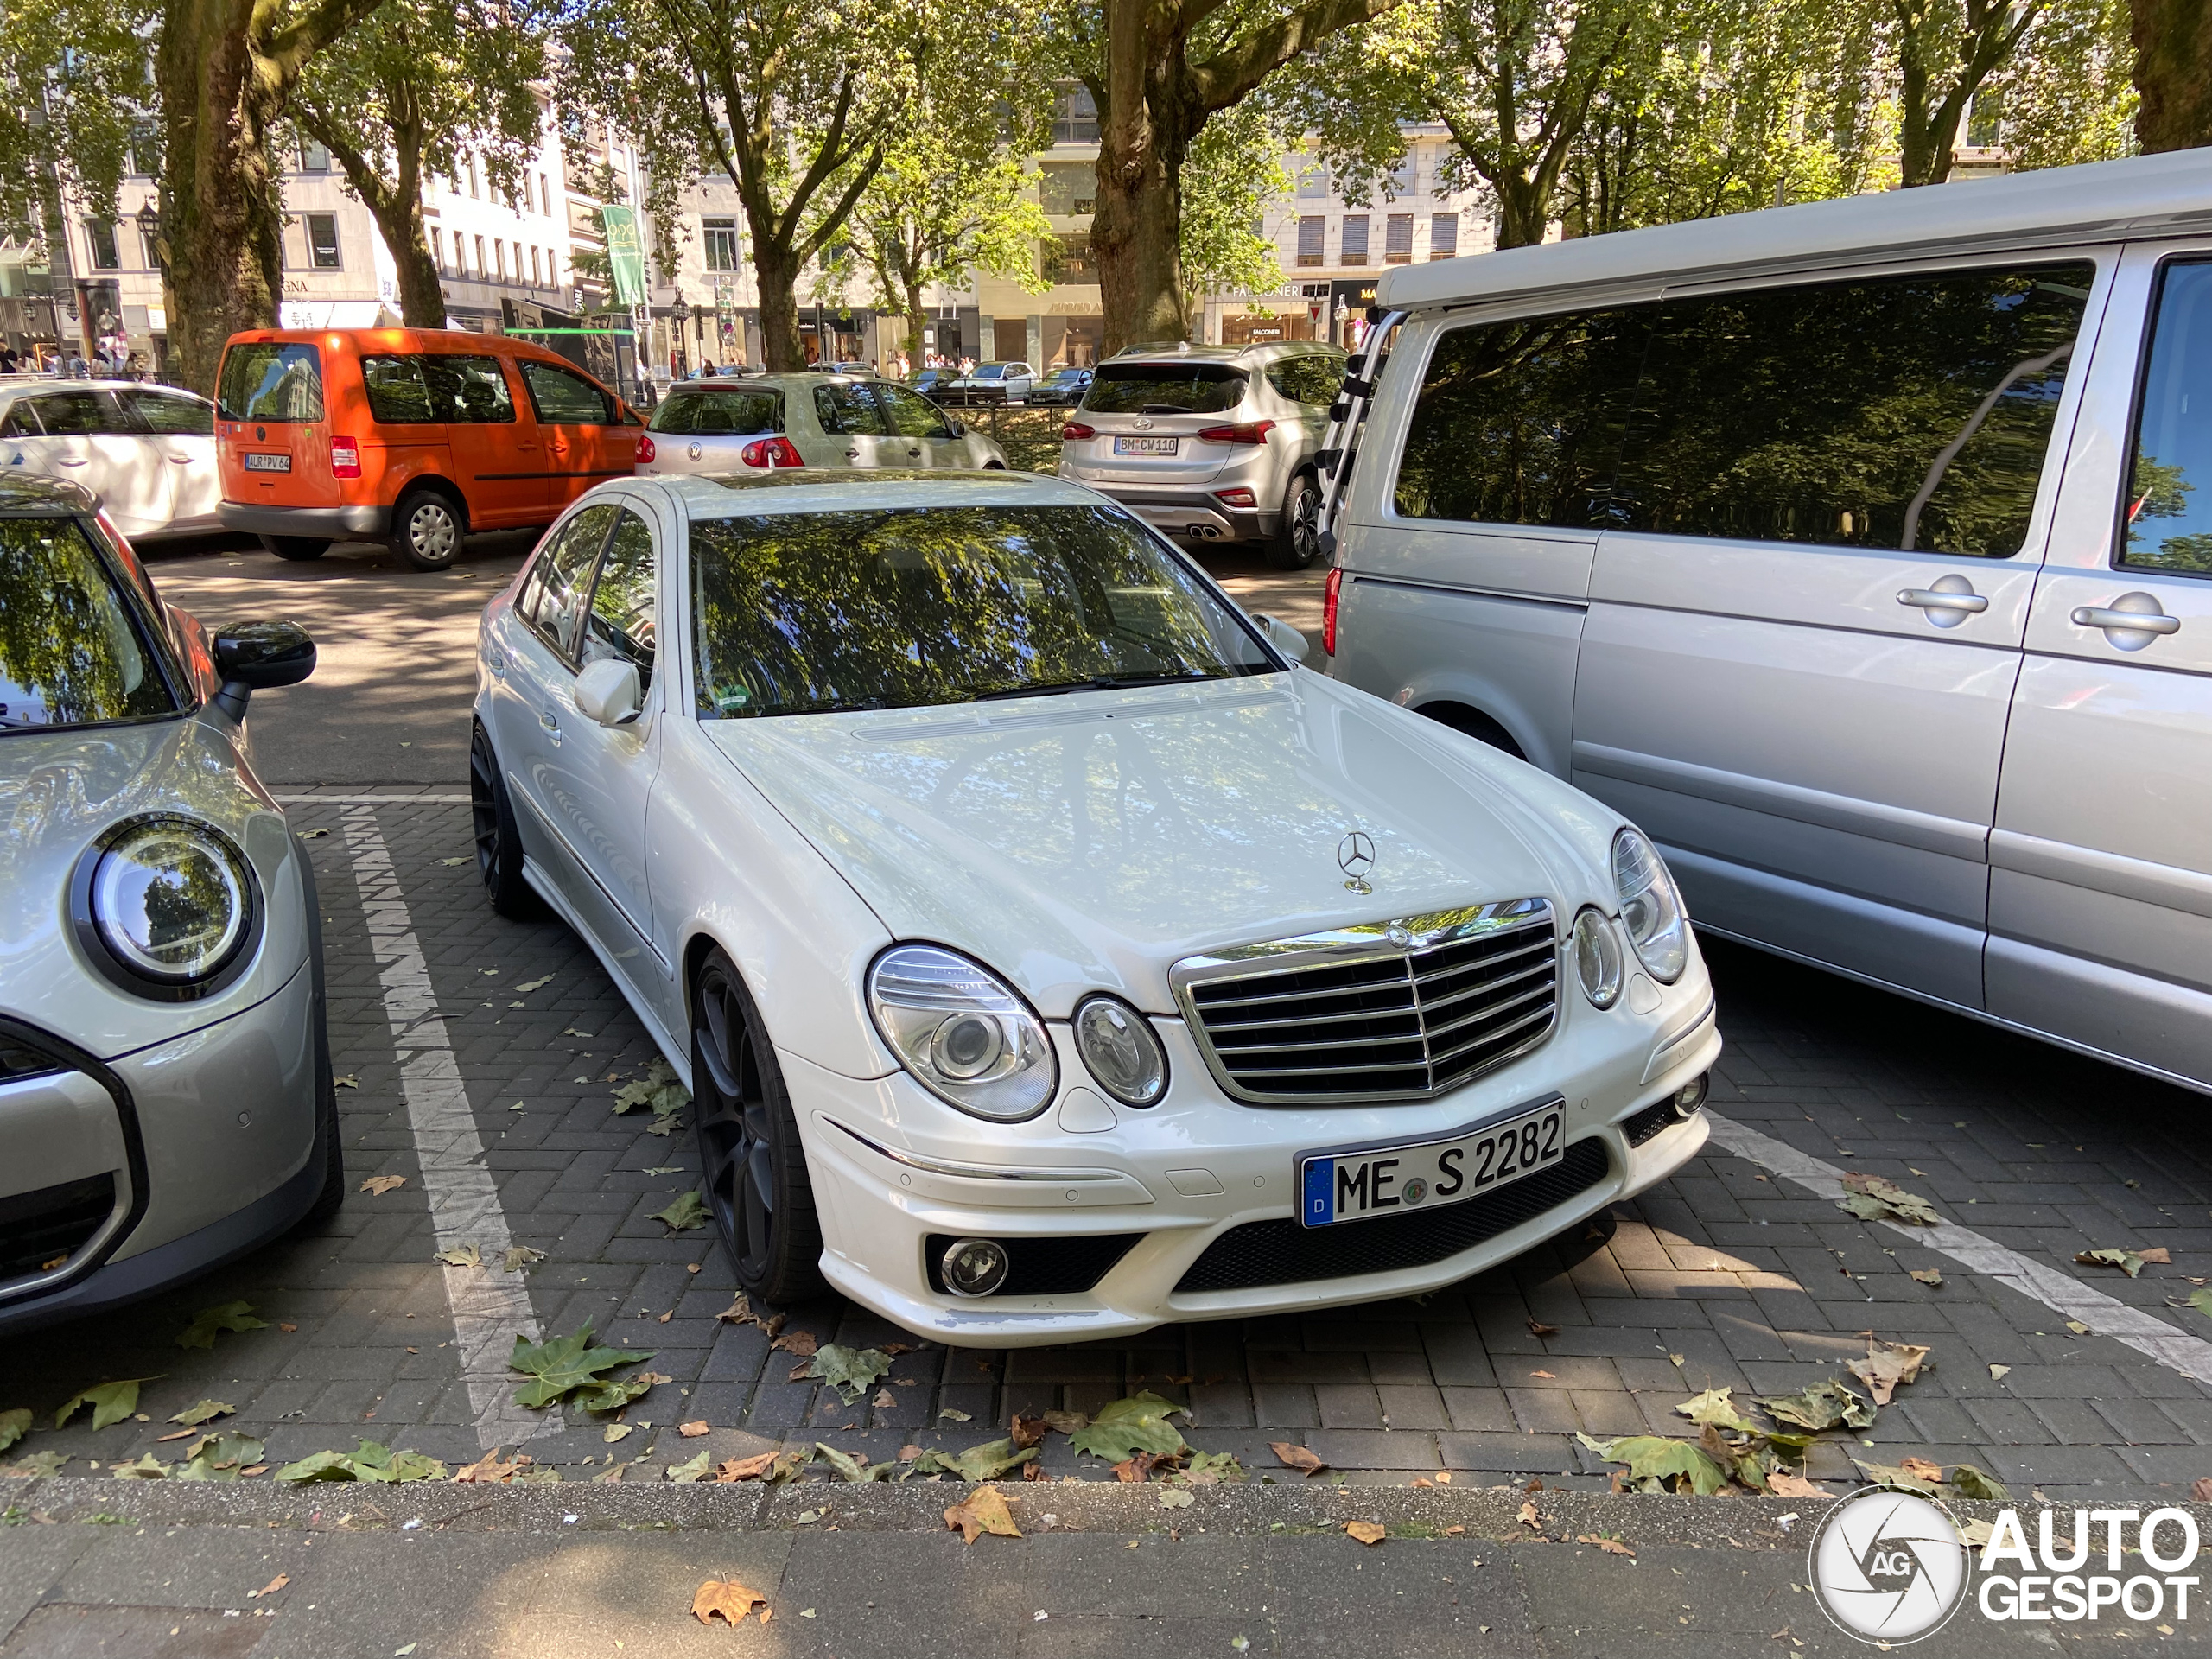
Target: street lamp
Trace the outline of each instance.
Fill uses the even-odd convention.
[[[675,340],[677,356],[683,370],[688,371],[689,362],[684,337],[684,327],[691,315],[690,308],[680,294],[671,309],[671,315],[675,326]]]
[[[152,201],[148,200],[135,216],[148,259],[157,270],[162,268],[165,263],[161,257],[159,248],[160,217]]]

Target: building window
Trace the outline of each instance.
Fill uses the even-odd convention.
[[[702,223],[702,236],[704,266],[709,272],[735,272],[739,268],[739,251],[738,233],[734,219],[704,219]]]
[[[1099,126],[1096,103],[1089,89],[1078,84],[1072,86],[1063,85],[1054,99],[1053,143],[1094,143],[1099,141]]]
[[[1390,178],[1391,194],[1395,196],[1409,195],[1415,192],[1417,178],[1417,154],[1410,148],[1392,168]]]
[[[1303,268],[1319,268],[1325,264],[1325,241],[1326,219],[1324,215],[1300,216],[1298,221],[1296,264]]]
[[[1967,146],[1972,148],[1995,148],[2001,143],[2003,129],[2003,92],[1999,90],[1978,92],[1973,99],[1967,124]]]
[[[1325,200],[1332,194],[1330,171],[1326,165],[1317,159],[1300,157],[1294,159],[1298,170],[1295,193],[1298,198],[1307,200]]]
[[[303,137],[300,141],[298,154],[299,171],[307,174],[326,174],[330,171],[331,157],[327,147],[315,141]]]
[[[1369,216],[1365,214],[1347,214],[1342,221],[1342,264],[1347,267],[1365,265],[1368,260]]]
[[[428,229],[428,239],[434,265],[442,271],[446,269],[442,235],[439,228],[434,226]]]
[[[552,213],[547,174],[542,171],[537,174],[538,194],[540,212],[543,216],[550,218]]]
[[[468,194],[473,198],[480,198],[480,179],[476,158],[471,156],[467,163],[467,178]]]
[[[1412,263],[1414,216],[1409,213],[1387,216],[1384,260],[1388,264],[1406,264]]]
[[[541,287],[544,285],[540,249],[534,244],[530,249],[531,281],[533,287]]]
[[[1436,212],[1432,216],[1430,258],[1433,260],[1451,258],[1457,256],[1460,215],[1458,211]]]
[[[1098,266],[1087,232],[1052,238],[1039,245],[1044,277],[1056,284],[1096,285],[1100,280]]]
[[[475,271],[480,280],[487,275],[487,268],[484,238],[480,235],[474,238],[475,258]]]
[[[91,262],[92,269],[112,270],[119,268],[115,223],[111,220],[88,219],[84,222],[91,254]]]
[[[505,245],[495,238],[493,244],[493,252],[499,278],[504,282],[506,276]]]
[[[327,270],[341,269],[341,262],[336,217],[328,213],[310,213],[304,216],[312,268]]]

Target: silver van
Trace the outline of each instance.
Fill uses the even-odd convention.
[[[1333,675],[1514,752],[1629,814],[1660,843],[1701,927],[2196,1087],[2212,1090],[2212,166],[2191,152],[1799,207],[1389,270],[1325,449]]]

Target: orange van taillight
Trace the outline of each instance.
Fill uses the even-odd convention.
[[[773,468],[802,467],[804,463],[799,453],[787,438],[779,435],[747,443],[741,451],[741,460],[748,467]]]
[[[329,450],[330,469],[334,479],[358,479],[362,475],[359,445],[355,438],[346,436],[334,436],[330,439]]]
[[[654,462],[657,457],[657,450],[650,436],[641,435],[637,441],[634,455],[634,463],[642,465]]]
[[[1264,443],[1275,423],[1273,420],[1263,420],[1253,423],[1213,426],[1200,429],[1196,435],[1198,440],[1238,445],[1256,445]]]
[[[1328,573],[1325,586],[1322,639],[1325,653],[1332,657],[1336,651],[1342,568],[1332,568]]]
[[[1096,437],[1096,429],[1088,424],[1071,421],[1064,424],[1061,435],[1064,441],[1084,441]]]

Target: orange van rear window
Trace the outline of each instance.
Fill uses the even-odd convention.
[[[229,346],[219,375],[218,405],[221,419],[277,423],[317,423],[325,417],[321,353],[312,345],[275,342],[245,342]]]

